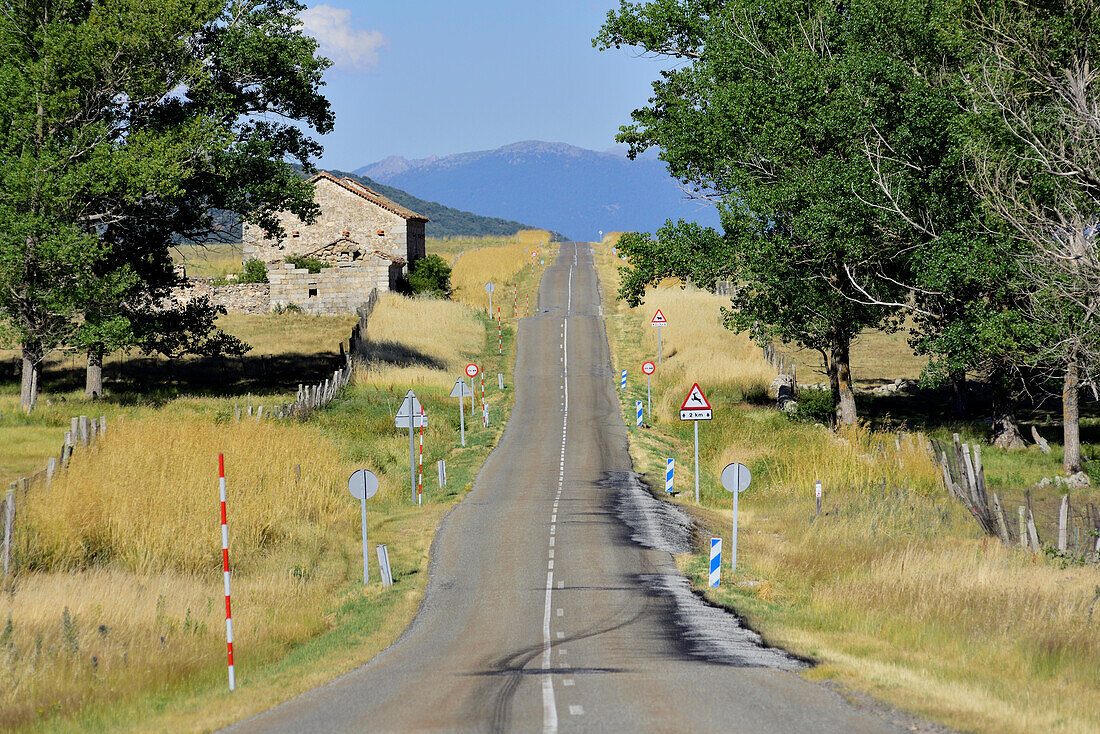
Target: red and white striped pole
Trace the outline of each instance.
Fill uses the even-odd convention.
[[[422,488],[423,484],[422,480],[423,474],[422,468],[423,462],[424,424],[425,422],[424,417],[425,415],[423,405],[421,407],[422,419],[420,428],[419,447],[418,474],[418,485],[417,498],[418,506],[422,505]]]
[[[526,299],[526,316],[529,317],[530,313],[530,299],[529,294]]]
[[[514,287],[514,319],[518,319],[518,283]]]
[[[498,306],[498,354],[502,354],[502,327],[500,309]]]
[[[226,484],[223,454],[219,454],[219,480],[222,542],[224,586],[225,596],[228,673],[229,691],[235,690],[235,672],[233,656],[233,638],[230,593],[230,576],[228,546],[228,537],[226,503]]]

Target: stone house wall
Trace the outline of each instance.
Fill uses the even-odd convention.
[[[401,260],[407,260],[408,245],[406,220],[397,214],[371,203],[327,179],[319,179],[315,186],[315,200],[321,210],[316,222],[308,226],[290,212],[280,212],[279,220],[287,235],[281,243],[265,237],[262,229],[250,224],[244,225],[243,244],[244,259],[256,258],[268,264],[281,263],[289,255],[305,255],[345,237],[343,232],[348,232],[347,238],[359,244],[366,250],[379,250]],[[422,232],[424,223],[408,222],[408,224],[419,224]]]
[[[409,264],[426,255],[425,220],[418,215],[353,182],[337,180],[325,172],[313,178],[315,200],[321,211],[315,223],[307,225],[290,212],[280,213],[279,220],[286,233],[283,242],[267,237],[256,225],[245,224],[243,238],[243,259],[257,258],[267,264],[272,306],[293,304],[311,313],[351,313],[374,287],[382,291],[393,290],[402,276],[407,275]],[[288,256],[312,256],[334,266],[313,275],[285,263]]]
[[[190,278],[186,287],[175,289],[170,299],[183,306],[196,298],[207,296],[214,305],[222,306],[230,313],[259,314],[268,313],[271,309],[269,293],[269,284],[259,283],[244,283],[215,286],[211,278]]]
[[[271,308],[293,304],[310,314],[329,315],[354,313],[357,307],[365,302],[374,287],[382,291],[389,289],[390,270],[388,261],[375,264],[345,265],[322,269],[320,273],[314,274],[285,263],[269,269]]]

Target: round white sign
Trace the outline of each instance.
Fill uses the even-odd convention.
[[[494,292],[495,288],[495,285],[491,282],[485,284],[485,290],[490,293]]]
[[[465,373],[471,378],[476,377],[479,373],[479,367],[475,364],[472,363],[467,365],[465,369]]]
[[[355,471],[349,479],[349,490],[354,498],[362,500],[371,498],[376,494],[379,488],[379,484],[377,476],[373,473],[367,470],[360,469]]]
[[[655,365],[652,361],[648,361],[643,364],[642,369],[643,373],[647,375],[652,375],[655,371]]]
[[[731,493],[735,491],[742,492],[749,486],[751,479],[751,475],[747,466],[739,463],[731,463],[724,468],[721,474],[721,482],[724,488]]]

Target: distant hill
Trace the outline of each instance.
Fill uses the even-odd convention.
[[[393,156],[355,171],[385,186],[393,186],[448,205],[525,222],[541,228],[562,232],[573,240],[596,240],[598,231],[653,231],[669,219],[682,218],[718,227],[718,216],[714,207],[687,198],[677,183],[668,175],[664,163],[649,156],[632,161],[620,153],[591,151],[562,143],[527,141],[492,150],[413,160]]]
[[[349,177],[362,183],[395,202],[432,220],[426,225],[426,233],[427,237],[480,236],[509,236],[519,231],[536,227],[519,222],[493,217],[481,216],[477,214],[419,198],[399,188],[387,185],[362,175],[333,169],[325,169],[336,177]],[[557,239],[561,239],[561,235],[557,235]]]

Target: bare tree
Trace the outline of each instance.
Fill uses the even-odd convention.
[[[1050,336],[1036,361],[1061,374],[1065,454],[1063,469],[1067,474],[1081,471],[1078,399],[1081,385],[1100,356],[1100,255],[1096,247],[1096,226],[1100,217],[1100,77],[1095,66],[1100,21],[1091,2],[1063,0],[1058,7],[1043,14],[1016,0],[1003,0],[991,10],[977,15],[975,32],[985,43],[983,62],[971,79],[977,102],[987,114],[983,134],[976,139],[971,153],[973,186],[1031,252],[1025,265],[1032,284],[1031,312],[1037,322],[1048,328]]]

